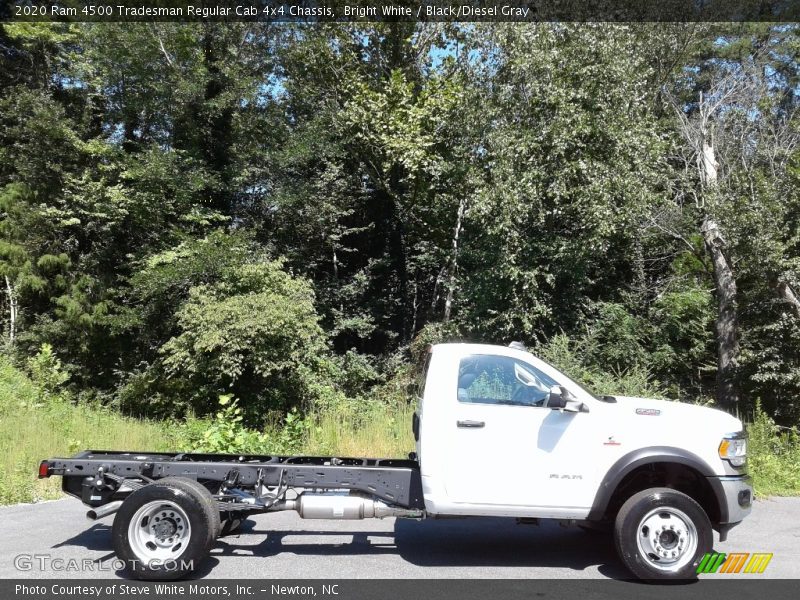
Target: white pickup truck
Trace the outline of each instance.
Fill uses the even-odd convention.
[[[692,578],[703,555],[712,549],[714,528],[721,539],[750,512],[754,494],[746,470],[746,440],[741,421],[723,412],[688,404],[639,398],[595,396],[561,372],[526,351],[521,345],[440,344],[432,347],[427,356],[414,423],[416,450],[408,459],[369,459],[338,457],[144,453],[87,450],[71,458],[51,458],[40,463],[39,477],[63,476],[63,489],[91,507],[87,514],[91,520],[116,513],[112,533],[115,551],[137,577],[156,579],[183,578],[200,564],[220,535],[230,534],[249,513],[294,510],[303,518],[326,519],[476,517],[514,517],[526,520],[553,519],[587,528],[612,531],[619,556],[634,576],[646,579]]]

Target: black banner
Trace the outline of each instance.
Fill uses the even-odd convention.
[[[735,21],[788,22],[800,21],[800,0],[399,0],[395,1],[345,0],[290,1],[272,0],[0,0],[0,20],[95,22],[156,22],[161,21],[184,22],[218,21],[289,22],[307,23],[322,22],[377,22],[381,21],[464,22],[536,22],[569,21],[638,22]]]
[[[751,579],[703,580],[682,584],[663,585],[634,581],[577,579],[563,580],[276,580],[214,580],[210,579],[173,582],[149,582],[130,580],[63,580],[0,580],[0,596],[5,600],[114,600],[118,599],[141,600],[157,598],[161,600],[213,599],[247,600],[277,600],[282,597],[297,600],[323,599],[332,600],[399,600],[429,598],[440,600],[489,600],[540,599],[623,600],[630,598],[649,600],[735,600],[768,598],[775,600],[795,598],[797,583],[793,580],[757,580]]]

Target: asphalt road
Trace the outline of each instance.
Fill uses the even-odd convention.
[[[197,573],[198,577],[223,578],[319,578],[328,579],[359,578],[557,578],[628,578],[628,574],[617,558],[610,537],[547,523],[540,526],[520,525],[508,519],[406,520],[324,521],[302,520],[293,512],[252,516],[238,535],[220,539]],[[116,578],[122,574],[110,567],[114,557],[110,535],[112,516],[95,523],[84,518],[86,508],[77,500],[68,499],[38,504],[0,507],[0,578],[68,578],[93,577]],[[715,550],[722,552],[773,552],[774,556],[762,578],[800,578],[800,498],[778,498],[757,502],[750,517],[732,531],[727,542],[715,544]],[[42,556],[73,561],[67,566],[90,562],[94,571],[56,570]],[[18,555],[34,556],[31,570],[17,570]]]

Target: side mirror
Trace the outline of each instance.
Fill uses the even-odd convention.
[[[562,409],[566,407],[566,399],[564,396],[564,389],[560,386],[551,386],[546,402],[546,406],[552,409]]]
[[[562,386],[554,386],[550,389],[547,400],[546,406],[552,409],[556,410],[571,412],[589,412],[583,403],[578,400],[568,389]]]

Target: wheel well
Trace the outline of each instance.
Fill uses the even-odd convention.
[[[667,487],[686,494],[695,500],[704,510],[712,523],[720,523],[720,511],[716,496],[707,478],[695,469],[683,464],[672,462],[658,462],[642,465],[635,468],[622,479],[613,492],[605,512],[605,518],[613,520],[624,502],[634,494],[653,487]]]

